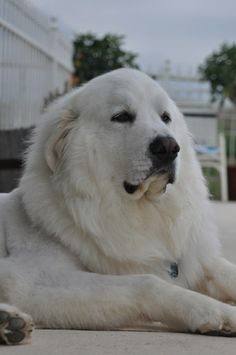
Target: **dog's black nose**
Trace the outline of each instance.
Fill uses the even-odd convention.
[[[170,163],[177,157],[178,153],[180,150],[180,148],[178,144],[174,138],[170,136],[157,136],[151,143],[149,146],[149,150],[153,158],[158,159],[159,162],[166,163]]]

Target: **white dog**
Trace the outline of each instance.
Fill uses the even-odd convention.
[[[139,71],[128,69],[120,69],[99,77],[73,92],[52,106],[37,127],[27,156],[25,170],[18,189],[1,197],[0,230],[0,327],[0,338],[7,344],[28,342],[33,326],[31,314],[37,326],[50,328],[81,329],[114,329],[135,325],[141,321],[160,321],[176,330],[225,335],[233,335],[236,331],[236,309],[225,302],[236,301],[236,266],[221,258],[219,245],[210,211],[207,189],[192,147],[192,141],[182,116],[176,106],[163,90],[151,79]]]

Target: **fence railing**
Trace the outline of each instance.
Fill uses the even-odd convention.
[[[45,97],[53,90],[63,90],[66,81],[68,81],[72,68],[71,58],[72,54],[72,45],[70,40],[65,37],[58,29],[56,20],[50,19],[35,8],[26,0],[0,0],[0,129],[11,129],[24,127],[28,127],[35,124],[40,115]]]

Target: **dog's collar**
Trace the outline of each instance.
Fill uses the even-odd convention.
[[[171,262],[169,263],[168,274],[169,274],[171,278],[177,278],[179,273],[179,271],[178,264],[175,262]]]

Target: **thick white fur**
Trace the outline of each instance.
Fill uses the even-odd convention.
[[[220,257],[220,249],[211,214],[207,191],[201,171],[193,150],[191,137],[186,127],[183,117],[174,103],[156,83],[143,73],[128,69],[120,69],[97,78],[62,99],[52,106],[38,124],[26,160],[25,170],[18,189],[1,197],[0,254],[0,302],[12,304],[31,314],[38,326],[54,328],[105,329],[124,327],[135,324],[141,320],[160,321],[181,331],[187,330],[205,332],[216,330],[223,334],[236,332],[236,310],[224,301],[236,301],[236,267]],[[177,159],[177,174],[175,183],[170,186],[164,176],[144,179],[152,164],[147,154],[148,146],[157,135],[172,135],[181,147]],[[133,123],[112,122],[110,117],[123,110],[131,111],[137,117]],[[139,190],[130,196],[123,188],[124,180],[140,185]],[[172,279],[168,273],[171,262],[179,263],[179,276]],[[172,121],[167,126],[161,119],[161,115],[165,110],[170,114]]]

